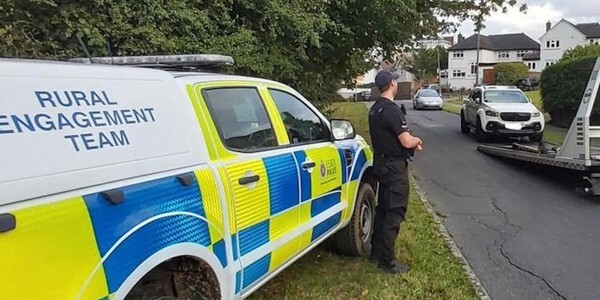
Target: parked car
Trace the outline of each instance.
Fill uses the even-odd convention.
[[[520,89],[524,91],[530,91],[535,90],[538,88],[539,84],[538,80],[531,78],[525,78],[527,79],[522,79],[517,81],[515,85]]]
[[[371,99],[371,91],[362,91],[356,94],[356,101],[370,101]]]
[[[217,57],[200,55],[98,58],[91,65],[87,59],[75,59],[70,62],[0,59],[0,144],[2,148],[0,175],[0,257],[3,299],[245,299],[278,273],[329,238],[341,255],[368,256],[375,212],[377,183],[371,170],[373,154],[366,141],[356,134],[350,121],[328,119],[298,92],[284,84],[264,79],[213,73],[155,70],[147,66],[181,67],[182,63],[215,64]],[[132,67],[131,60],[146,67]],[[234,59],[222,59],[226,66]]]
[[[442,109],[443,104],[443,100],[436,90],[430,89],[419,89],[413,98],[413,108],[418,110],[426,108],[431,108]]]
[[[545,124],[544,116],[531,102],[521,90],[515,87],[507,86],[480,86],[474,88],[469,98],[463,105],[460,116],[461,122],[461,132],[466,135],[474,128],[477,137],[480,142],[487,141],[490,136],[521,137],[528,137],[533,141],[540,142],[542,141]]]

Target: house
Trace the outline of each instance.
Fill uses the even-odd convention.
[[[469,89],[476,85],[477,72],[479,72],[479,83],[484,83],[489,81],[493,81],[493,68],[497,63],[508,62],[523,62],[529,67],[530,71],[539,71],[539,59],[540,44],[523,33],[516,34],[486,35],[481,35],[475,34],[465,39],[461,34],[459,34],[457,43],[448,49],[448,82],[451,87],[457,89],[464,88]],[[479,40],[479,69],[477,66],[478,38]]]
[[[566,50],[574,48],[579,45],[598,44],[600,43],[600,23],[590,23],[574,24],[564,19],[562,19],[552,27],[550,21],[546,25],[546,33],[540,38],[541,46],[541,53],[540,57],[542,66],[540,66],[540,70],[542,70],[547,66],[554,64],[561,58]]]

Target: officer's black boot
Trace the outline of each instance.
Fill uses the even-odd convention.
[[[409,271],[409,267],[406,265],[401,263],[394,259],[395,260],[388,261],[380,260],[379,263],[378,267],[382,272],[390,274],[400,274],[405,273]]]

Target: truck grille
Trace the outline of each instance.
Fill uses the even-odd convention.
[[[507,121],[529,121],[531,117],[531,114],[529,113],[501,113],[500,116],[502,120]]]

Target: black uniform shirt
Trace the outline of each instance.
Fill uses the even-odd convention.
[[[385,98],[380,97],[371,108],[369,112],[369,125],[372,142],[375,154],[379,155],[407,157],[410,151],[403,147],[398,139],[398,135],[409,130],[404,115],[400,107],[393,102]]]

